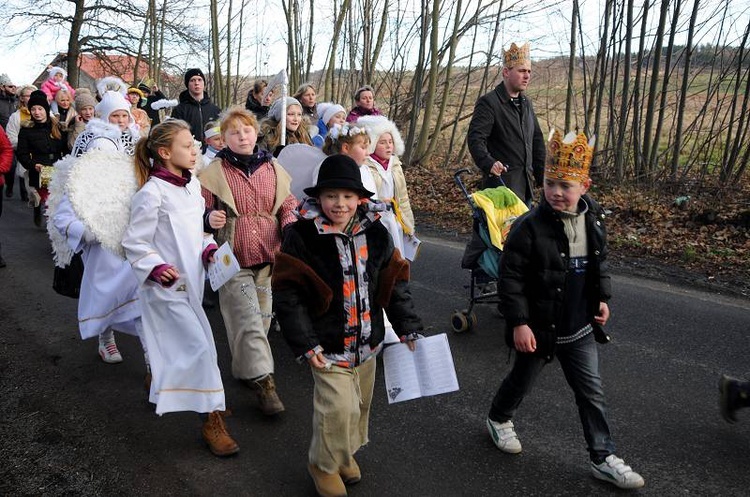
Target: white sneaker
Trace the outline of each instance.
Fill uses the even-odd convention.
[[[105,363],[112,364],[123,362],[123,359],[116,345],[113,333],[110,331],[108,334],[106,332],[99,336],[99,344],[98,351],[100,356]]]
[[[516,454],[522,452],[522,447],[514,428],[513,422],[509,420],[503,423],[496,422],[488,418],[487,417],[486,424],[489,432],[494,443],[501,451],[512,454]]]
[[[620,488],[627,489],[635,489],[643,487],[645,483],[644,479],[637,473],[633,471],[631,467],[626,465],[623,460],[619,458],[616,455],[612,454],[606,457],[605,461],[598,465],[591,461],[591,470],[594,477],[601,480],[609,482]]]

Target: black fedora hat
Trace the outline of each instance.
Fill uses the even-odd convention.
[[[358,166],[352,158],[345,155],[337,154],[328,157],[321,163],[318,174],[316,185],[304,189],[304,193],[311,197],[318,197],[321,190],[326,189],[338,188],[351,190],[357,192],[361,198],[369,198],[375,194],[365,188],[362,182]]]

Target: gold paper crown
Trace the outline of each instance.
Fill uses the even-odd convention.
[[[547,148],[548,152],[545,170],[545,177],[558,180],[582,182],[589,178],[589,171],[593,156],[595,137],[588,140],[583,132],[577,135],[571,131],[563,138],[558,130],[552,130]]]
[[[530,64],[530,48],[529,43],[526,43],[520,47],[513,43],[512,42],[509,49],[504,52],[504,67],[508,68],[512,68],[517,65],[522,64]]]

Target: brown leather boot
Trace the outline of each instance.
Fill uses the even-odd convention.
[[[273,416],[286,410],[276,391],[275,383],[272,374],[268,374],[260,379],[250,382],[252,388],[256,391],[259,403],[260,410],[267,416]]]
[[[214,455],[222,457],[235,454],[239,451],[239,447],[235,441],[231,438],[226,429],[223,417],[219,411],[215,411],[208,414],[208,419],[203,423],[202,434],[204,441],[208,444],[209,448]]]
[[[314,482],[317,492],[320,497],[347,497],[347,491],[340,475],[327,473],[323,471],[315,465],[309,463],[308,470]]]
[[[352,485],[358,483],[361,479],[361,472],[357,462],[352,455],[350,464],[347,466],[343,466],[339,468],[339,473],[343,481],[347,485]]]

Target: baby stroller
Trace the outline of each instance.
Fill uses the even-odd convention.
[[[471,172],[464,168],[454,173],[454,180],[462,191],[472,210],[473,226],[472,238],[466,247],[462,261],[462,268],[470,270],[470,283],[464,287],[469,288],[469,305],[467,309],[457,310],[451,315],[451,327],[457,334],[470,330],[477,325],[477,318],[473,310],[475,304],[491,304],[499,307],[500,301],[497,289],[497,281],[499,277],[499,264],[504,242],[513,221],[529,209],[509,188],[503,185],[496,188],[487,189],[470,194],[462,180],[461,176]]]

